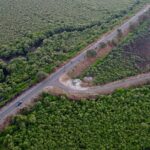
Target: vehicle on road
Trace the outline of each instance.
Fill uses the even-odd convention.
[[[18,102],[17,103],[16,107],[18,107],[24,102],[20,101]]]

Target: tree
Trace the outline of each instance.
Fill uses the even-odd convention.
[[[43,71],[39,71],[37,74],[37,80],[40,81],[46,78],[48,75],[47,73]]]
[[[97,53],[95,50],[88,50],[86,54],[88,58],[89,57],[96,57]]]
[[[99,47],[101,48],[105,48],[106,47],[106,43],[102,42],[101,42]]]
[[[28,116],[28,123],[32,124],[36,122],[36,116],[33,114],[32,114]]]
[[[1,82],[4,81],[5,77],[4,74],[3,69],[0,69],[0,80]]]
[[[117,38],[120,39],[123,35],[122,30],[121,29],[117,29]]]

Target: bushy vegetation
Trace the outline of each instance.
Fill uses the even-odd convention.
[[[31,32],[37,32],[40,30],[44,30],[49,28],[52,29],[55,27],[59,27],[62,25],[86,25],[91,23],[98,22],[101,20],[106,18],[112,14],[117,12],[119,11],[123,11],[127,8],[132,9],[132,5],[137,4],[139,4],[138,3],[132,0],[122,0],[118,2],[117,0],[104,0],[106,1],[100,0],[86,1],[76,0],[72,0],[68,1],[64,0],[25,0],[27,1],[22,0],[18,1],[18,0],[4,0],[0,0],[0,21],[1,19],[0,28],[0,43],[7,43],[11,41],[14,41],[16,38],[24,36],[26,33]],[[144,2],[146,1],[148,0],[144,0]]]
[[[70,149],[93,149],[97,150],[102,149],[118,149],[122,150],[126,149],[147,150],[150,146],[150,122],[149,118],[150,114],[150,86],[146,86],[141,88],[126,90],[119,90],[113,94],[108,96],[101,96],[95,100],[71,101],[64,97],[59,97],[51,96],[45,93],[43,96],[31,110],[15,117],[12,123],[4,132],[0,134],[0,149],[3,150],[38,150],[59,149],[63,150]]]
[[[150,27],[150,22],[148,21],[147,21],[143,23],[138,27],[116,47],[115,47],[109,55],[103,59],[102,60],[100,59],[94,64],[85,71],[82,75],[82,77],[86,76],[90,76],[94,77],[94,83],[97,84],[102,84],[108,82],[114,81],[120,79],[122,79],[126,77],[131,76],[150,71],[150,53],[149,49],[150,37],[150,33],[148,32]]]
[[[86,56],[90,58],[91,57],[96,57],[97,53],[95,50],[89,50],[86,52]]]
[[[54,27],[47,28],[44,30],[39,31],[41,32],[34,32],[36,33],[28,32],[24,33],[23,38],[19,38],[19,39],[13,42],[7,43],[3,45],[3,43],[0,47],[0,58],[4,59],[8,59],[6,60],[13,58],[17,56],[25,56],[28,52],[41,46],[42,45],[44,40],[56,34],[61,34],[64,32],[75,32],[73,31],[79,32],[93,27],[98,28],[98,27],[102,29],[100,30],[106,30],[106,29],[108,26],[108,24],[110,29],[110,24],[112,26],[122,17],[134,11],[137,6],[140,4],[135,2],[129,5],[128,4],[128,8],[124,7],[120,9],[117,9],[117,11],[112,11],[111,14],[107,12],[106,14],[102,14],[103,18],[93,22],[89,21],[88,24],[82,24],[78,22],[78,24],[72,24],[70,25],[67,21],[64,25],[63,23],[58,26],[56,25],[54,25]],[[14,40],[14,36],[13,34],[13,38]],[[102,4],[101,8],[103,6]],[[107,6],[106,4],[105,8]],[[95,32],[96,32],[96,30],[95,28]],[[97,35],[98,37],[98,32]]]
[[[52,27],[40,31],[42,32],[28,33],[24,33],[24,37],[19,39],[14,42],[9,44],[1,45],[0,52],[0,106],[1,106],[10,99],[29,87],[35,83],[39,82],[41,80],[41,76],[38,75],[42,73],[42,79],[55,68],[59,66],[63,62],[69,58],[73,56],[80,50],[93,41],[99,36],[103,33],[107,31],[117,23],[119,22],[121,18],[134,12],[136,8],[142,5],[143,3],[132,2],[131,4],[127,1],[122,0],[121,4],[119,1],[116,11],[113,11],[114,9],[109,10],[110,6],[109,4],[103,1],[97,5],[108,13],[103,13],[103,19],[99,19],[86,23],[81,23],[79,20],[78,24],[70,24],[66,21],[58,26],[56,25]],[[42,1],[42,4],[34,1],[29,8],[34,4],[35,8],[39,7],[39,3],[40,4],[45,6],[49,1]],[[14,1],[12,5],[17,4],[14,9],[20,6],[18,1]],[[116,0],[112,0],[111,3],[114,1],[112,7],[116,8],[115,1]],[[0,1],[2,3],[1,7],[6,3],[10,3],[5,1]],[[25,6],[31,4],[23,4],[28,2],[22,2],[22,6],[26,7]],[[64,1],[61,1],[62,5],[59,5],[59,7],[63,7]],[[93,8],[97,9],[96,5],[92,4]],[[29,12],[35,12],[32,8]],[[104,8],[102,4],[107,4]],[[26,10],[22,9],[22,14]],[[74,18],[72,13],[70,18]],[[87,8],[88,1],[85,3]],[[44,10],[48,10],[47,6]],[[56,5],[58,3],[55,1]],[[40,8],[40,13],[42,10]],[[107,12],[113,10],[109,13]],[[74,4],[74,1],[71,2]],[[31,21],[34,22],[34,19]],[[18,11],[19,13],[20,7]],[[4,9],[1,10],[5,11]]]

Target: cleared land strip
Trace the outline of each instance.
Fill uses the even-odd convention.
[[[27,104],[31,103],[33,99],[39,95],[43,90],[45,88],[49,86],[55,86],[59,88],[60,86],[65,92],[65,90],[69,92],[75,92],[75,90],[73,90],[65,86],[59,82],[59,78],[66,72],[68,72],[76,66],[76,65],[81,63],[85,58],[87,50],[94,49],[98,48],[101,43],[102,42],[106,42],[110,41],[117,36],[117,31],[118,27],[117,29],[113,31],[109,34],[105,35],[94,43],[84,49],[84,51],[71,60],[66,64],[51,75],[48,78],[36,85],[24,92],[19,96],[2,108],[0,110],[0,124],[3,124],[8,117],[12,115],[15,115],[18,111],[19,110],[25,107],[26,107]],[[122,32],[126,32],[128,30],[131,23],[137,23],[140,16],[142,15],[150,9],[150,5],[148,5],[145,7],[136,14],[125,23],[119,27],[122,31]],[[144,79],[144,81],[146,81],[150,79],[150,74],[145,75],[141,79]],[[97,89],[92,88],[93,92],[95,92],[100,89],[95,88]],[[107,89],[105,86],[106,90],[110,90],[107,86]],[[111,88],[113,86],[115,86],[110,84]],[[82,91],[77,91],[80,92],[82,95]],[[19,105],[20,103],[21,101],[21,106]],[[116,84],[120,84],[119,82]],[[138,79],[139,80],[140,80],[140,78]]]
[[[99,86],[87,87],[78,86],[74,86],[70,84],[66,84],[67,82],[67,80],[66,79],[63,83],[63,80],[60,80],[60,81],[62,84],[60,88],[61,89],[63,89],[63,93],[67,95],[69,97],[75,99],[87,98],[94,97],[100,95],[110,94],[114,92],[115,90],[122,89],[126,88],[135,87],[145,84],[149,84],[150,82],[150,72],[148,73],[146,73],[135,76],[120,80],[103,85]],[[50,92],[54,92],[53,88]]]

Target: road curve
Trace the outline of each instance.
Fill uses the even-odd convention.
[[[67,95],[68,97],[76,99],[80,99],[84,98],[95,97],[99,95],[111,94],[112,93],[118,89],[134,87],[145,84],[149,84],[150,82],[150,72],[146,73],[144,73],[139,75],[130,77],[120,80],[109,83],[103,85],[97,86],[87,87],[77,86],[70,84],[66,84],[71,82],[69,78],[68,79],[69,82],[66,81],[68,80],[63,81],[63,79],[60,79],[61,84],[62,85],[58,88],[63,89],[63,93]],[[54,91],[50,89],[49,91],[51,92]]]
[[[110,41],[116,37],[117,35],[117,30],[118,28],[117,28],[110,33],[111,34],[105,35],[96,42],[85,48],[83,52],[78,55],[74,58],[69,61],[69,62],[52,74],[49,77],[33,87],[32,87],[13,100],[13,101],[9,103],[2,108],[0,110],[0,125],[3,124],[7,117],[11,116],[16,114],[18,110],[26,106],[26,104],[31,102],[32,100],[33,99],[40,94],[43,90],[45,88],[48,86],[52,86],[61,87],[65,89],[63,90],[67,90],[67,87],[63,86],[59,81],[59,79],[64,73],[69,71],[75,67],[73,66],[75,66],[85,59],[86,53],[87,50],[91,49],[95,49],[99,46],[101,42],[106,42]],[[140,11],[134,16],[131,18],[125,23],[119,27],[122,31],[123,32],[127,31],[130,25],[130,23],[134,23],[138,22],[138,18],[147,11],[149,11],[150,7],[150,5],[148,5]],[[18,107],[19,102],[21,102],[23,103],[19,106]]]

